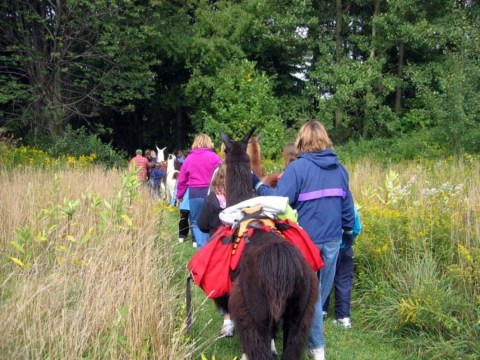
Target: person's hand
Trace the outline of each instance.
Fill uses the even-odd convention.
[[[348,231],[344,231],[342,237],[342,241],[345,245],[347,248],[352,246],[353,244],[354,238],[352,229]]]
[[[183,199],[184,198],[177,198],[176,205],[178,207],[179,207]]]

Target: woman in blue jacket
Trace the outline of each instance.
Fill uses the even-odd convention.
[[[298,154],[298,159],[289,164],[278,183],[276,188],[271,188],[259,181],[255,186],[258,195],[288,196],[290,205],[298,211],[298,222],[307,232],[320,251],[325,265],[320,272],[320,295],[317,302],[309,340],[309,351],[315,360],[325,360],[325,354],[323,332],[323,317],[322,310],[324,302],[331,290],[335,274],[336,263],[343,234],[351,237],[354,223],[354,206],[349,187],[349,175],[332,149],[332,143],[323,125],[316,120],[309,120],[300,129],[295,142]]]

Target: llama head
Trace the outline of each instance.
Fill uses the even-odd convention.
[[[165,147],[162,149],[161,149],[157,146],[156,145],[157,153],[157,158],[159,162],[164,161],[165,161],[165,159],[164,150],[167,148]]]
[[[232,141],[227,135],[222,132],[221,134],[221,138],[225,144],[225,152],[226,174],[225,185],[227,196],[227,206],[233,205],[250,198],[254,195],[252,189],[251,174],[250,159],[246,151],[249,140],[255,128],[252,128],[244,137],[242,141]]]
[[[171,173],[171,172],[175,171],[175,166],[176,156],[173,154],[169,154],[166,161],[167,165],[167,173]]]
[[[225,145],[226,162],[228,163],[231,161],[248,162],[250,161],[246,151],[249,141],[252,135],[255,130],[254,126],[250,131],[245,134],[244,138],[240,141],[232,141],[229,136],[222,131],[221,134],[221,138]]]

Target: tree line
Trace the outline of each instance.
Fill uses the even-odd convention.
[[[221,129],[230,136],[256,126],[264,131],[263,145],[267,156],[277,153],[285,141],[290,141],[297,128],[307,118],[316,118],[325,123],[337,144],[352,139],[394,138],[420,132],[427,132],[430,138],[455,152],[480,150],[480,5],[476,0],[210,0],[1,0],[0,8],[0,126],[34,144],[60,135],[70,128],[85,127],[121,149],[132,150],[138,147],[156,144],[174,149],[187,147],[193,134],[202,130],[217,140]]]

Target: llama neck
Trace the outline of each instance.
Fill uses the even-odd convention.
[[[254,196],[252,189],[251,171],[250,160],[246,152],[246,145],[238,142],[233,142],[232,147],[228,153],[225,160],[226,164],[226,174],[225,185],[227,201],[227,206],[231,206],[248,199]]]
[[[256,138],[252,137],[249,142],[247,148],[247,154],[249,155],[251,167],[252,171],[260,178],[264,177],[261,155],[261,149],[259,144]]]

